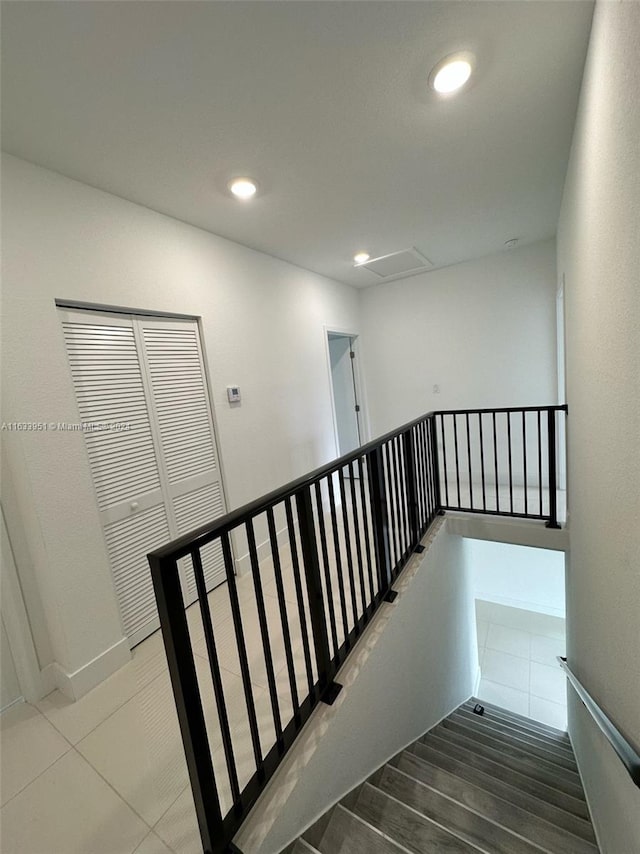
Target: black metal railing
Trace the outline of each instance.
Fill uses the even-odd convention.
[[[603,710],[589,693],[568,665],[566,657],[559,656],[557,659],[571,685],[597,725],[626,769],[633,783],[640,788],[640,753],[624,735]]]
[[[231,839],[320,700],[332,704],[340,690],[335,675],[382,603],[396,598],[392,586],[437,515],[447,509],[525,516],[557,525],[555,415],[562,407],[430,413],[148,555],[203,848],[209,854],[233,850]],[[525,468],[521,479],[515,464],[520,447],[508,434],[505,445],[499,426],[501,414],[507,413],[507,434],[513,413],[537,413],[537,436],[538,506],[531,505],[527,491],[531,486],[529,446],[524,422],[521,452]],[[198,595],[197,605],[185,610],[180,567],[188,559]],[[223,566],[226,583],[209,592],[210,570]],[[233,554],[244,554],[250,570],[246,576],[237,577]],[[486,415],[490,415],[491,441],[485,445]],[[464,418],[466,445],[461,440],[458,418]],[[464,453],[467,479],[460,472]],[[503,506],[502,493],[513,497]]]
[[[568,410],[566,406],[441,411],[434,414],[439,447],[440,477],[443,509],[485,514],[546,520],[548,527],[558,528],[558,446],[559,417]]]

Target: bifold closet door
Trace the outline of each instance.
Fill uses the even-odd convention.
[[[80,419],[85,426],[83,434],[125,633],[133,647],[159,626],[154,593],[146,557],[148,552],[168,542],[171,536],[145,385],[145,371],[140,359],[133,318],[106,314],[64,311],[63,329]]]
[[[196,321],[167,321],[144,317],[139,322],[149,380],[153,412],[164,470],[168,509],[178,537],[225,514],[225,509],[214,428],[198,328]],[[207,589],[211,590],[225,579],[224,560],[219,542],[203,547],[201,554]],[[185,558],[182,562],[185,575],[187,601],[195,601],[197,594],[191,558]]]
[[[212,416],[197,322],[104,313],[64,310],[63,329],[81,421],[91,427],[83,431],[103,529],[125,632],[132,648],[159,626],[155,601],[146,555],[149,551],[223,514],[225,509]],[[224,580],[224,566],[219,547],[211,546],[202,551],[208,590]],[[190,558],[180,562],[185,601],[190,604],[197,596]]]

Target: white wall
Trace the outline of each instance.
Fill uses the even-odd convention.
[[[362,312],[362,339],[369,412],[374,436],[433,409],[441,409],[554,404],[556,400],[556,289],[555,242],[551,240],[390,283],[373,286],[360,292]],[[434,394],[433,385],[439,385],[440,393]]]
[[[473,539],[464,539],[464,546],[470,571],[475,598],[565,618],[565,555],[563,551],[555,551]]]
[[[358,302],[355,290],[9,156],[4,158],[3,199],[3,422],[78,421],[55,298],[201,316],[230,509],[238,506],[335,456],[324,326],[358,330]],[[9,469],[41,601],[45,616],[53,660],[69,675],[112,648],[111,668],[122,662],[122,632],[82,438],[79,433],[3,433]],[[229,407],[225,387],[234,382],[242,388],[242,405]]]
[[[640,67],[637,60],[640,41],[640,5],[636,2],[599,2],[596,6],[558,232],[558,274],[565,277],[566,354],[569,413],[568,493],[571,541],[567,581],[568,661],[588,690],[636,745],[640,747],[640,490],[640,242],[637,235],[640,218],[640,173],[638,165]],[[603,854],[637,851],[640,838],[640,790],[635,788],[569,689],[569,726]]]
[[[389,759],[428,730],[472,695],[477,673],[477,652],[473,598],[460,537],[449,535],[442,523],[424,555],[416,556],[393,587],[400,592],[394,604],[384,606],[336,678],[345,686],[333,707],[319,707],[275,776],[274,780],[234,841],[245,854],[276,854],[327,809]]]

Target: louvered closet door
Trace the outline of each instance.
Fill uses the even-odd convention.
[[[146,556],[149,551],[166,543],[172,538],[145,386],[145,371],[139,355],[133,318],[99,313],[63,311],[62,321],[72,378],[81,422],[94,428],[83,433],[125,633],[132,647],[158,627],[155,599]],[[116,429],[116,424],[127,424],[129,429]]]
[[[177,535],[184,534],[224,514],[225,508],[211,408],[201,349],[198,325],[195,321],[162,321],[141,316],[139,322],[152,402],[153,417],[157,424],[157,432],[164,475],[166,479],[168,507]],[[203,548],[201,552],[206,583],[209,590],[226,579],[221,546],[217,543]],[[184,591],[188,602],[198,597],[190,557],[182,561],[185,578]]]

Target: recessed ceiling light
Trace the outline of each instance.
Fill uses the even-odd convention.
[[[473,56],[466,52],[449,56],[436,65],[430,76],[430,84],[434,90],[440,94],[449,94],[457,91],[465,85],[470,78],[473,68]]]
[[[257,185],[255,181],[249,178],[236,178],[229,182],[228,187],[232,194],[238,198],[244,200],[252,198],[257,193]]]
[[[356,254],[353,259],[356,265],[361,265],[368,261],[370,257],[369,253],[363,251]]]

